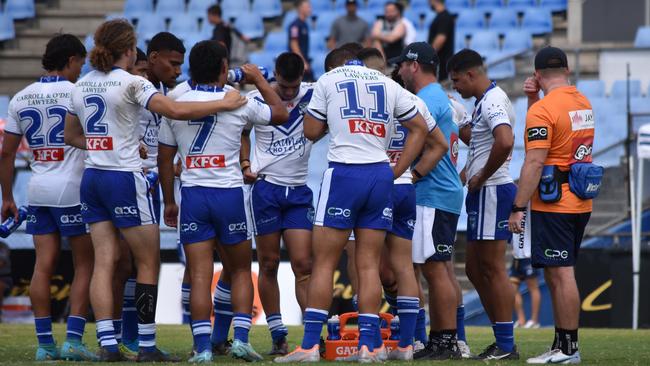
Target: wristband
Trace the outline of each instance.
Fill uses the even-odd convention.
[[[412,172],[418,179],[423,178],[423,175],[417,171],[418,170],[414,168],[410,170],[412,171]]]
[[[513,203],[511,210],[511,212],[525,212],[527,209],[527,207],[519,207],[514,204]]]
[[[245,162],[249,162],[250,164],[250,160],[248,159],[242,159],[241,161],[240,159],[240,164]]]

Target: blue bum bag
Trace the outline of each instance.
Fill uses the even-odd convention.
[[[591,163],[573,163],[568,171],[564,172],[554,165],[545,165],[542,170],[542,173],[539,185],[539,195],[541,200],[546,203],[554,203],[559,201],[562,196],[562,184],[568,183],[571,192],[581,199],[586,200],[595,198],[599,193],[605,168]]]

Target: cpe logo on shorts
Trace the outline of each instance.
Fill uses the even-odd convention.
[[[83,222],[81,214],[71,214],[69,215],[62,215],[60,216],[60,220],[61,224],[66,225],[72,225],[84,223]]]
[[[437,244],[436,247],[436,252],[442,254],[452,254],[453,252],[453,246],[451,245],[441,244]]]
[[[502,220],[497,223],[497,228],[500,229],[508,229],[509,225],[509,224],[508,220]]]
[[[392,208],[389,208],[387,207],[383,209],[382,216],[383,219],[392,220],[393,218],[393,212]]]
[[[136,216],[140,213],[139,212],[136,206],[119,206],[114,208],[114,212],[116,216],[122,216],[120,217],[129,216]]]
[[[568,258],[568,251],[564,250],[560,251],[560,250],[549,249],[545,249],[544,254],[545,257],[553,260],[566,259]]]
[[[180,227],[181,232],[193,232],[198,230],[198,224],[194,222],[190,222],[192,223],[185,223],[181,224],[181,229]]]
[[[245,220],[244,222],[234,223],[232,223],[228,225],[228,229],[230,233],[237,232],[243,232],[247,231],[247,226]]]
[[[351,215],[351,211],[349,209],[345,209],[336,207],[331,207],[327,208],[327,214],[331,216],[342,216],[348,219]]]

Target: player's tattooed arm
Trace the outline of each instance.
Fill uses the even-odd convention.
[[[84,133],[83,128],[79,119],[76,115],[68,113],[66,116],[64,130],[64,140],[65,144],[81,149],[86,150],[86,142]]]
[[[149,102],[148,109],[153,112],[160,114],[172,120],[180,120],[184,121],[198,119],[203,117],[221,112],[234,110],[246,104],[247,99],[236,91],[227,92],[225,97],[221,100],[202,102],[177,102],[161,94],[154,94]]]
[[[16,221],[18,218],[18,210],[14,200],[12,187],[14,176],[14,165],[17,151],[23,136],[9,133],[5,133],[2,145],[2,151],[0,157],[0,185],[2,189],[2,197],[1,220],[3,221],[7,218],[13,216]]]
[[[426,136],[425,146],[420,159],[414,168],[418,173],[424,176],[434,169],[439,161],[447,153],[449,146],[440,128],[436,128]],[[414,174],[414,180],[418,177]]]
[[[174,180],[175,174],[174,159],[178,147],[161,144],[159,146],[157,162],[161,187],[165,209],[164,212],[164,220],[166,225],[172,227],[176,227],[177,223],[178,207],[175,201],[174,190]]]
[[[407,121],[401,122],[402,125],[408,129],[407,137],[402,154],[396,164],[393,168],[394,178],[400,177],[412,163],[421,153],[428,133],[429,133],[427,125],[422,115],[418,112],[413,118]]]

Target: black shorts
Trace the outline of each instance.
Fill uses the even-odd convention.
[[[532,265],[536,268],[551,267],[572,266],[576,265],[579,250],[583,237],[585,229],[590,217],[591,213],[556,213],[536,211],[531,211],[531,243]]]
[[[536,277],[538,275],[538,271],[533,268],[531,262],[531,258],[520,258],[522,259],[513,258],[513,262],[510,271],[509,277],[512,278],[518,279],[519,281],[523,281],[527,279]]]

